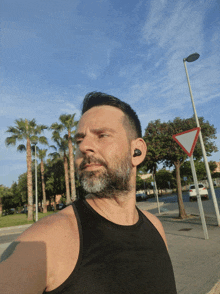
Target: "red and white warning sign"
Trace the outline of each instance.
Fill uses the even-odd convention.
[[[199,135],[200,129],[200,127],[198,127],[193,129],[177,134],[172,136],[173,138],[187,154],[190,158],[193,153],[197,140]]]

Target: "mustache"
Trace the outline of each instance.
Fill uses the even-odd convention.
[[[95,158],[94,156],[89,156],[91,157],[84,157],[84,158],[79,167],[79,170],[81,170],[85,169],[86,165],[89,164],[100,164],[106,168],[107,168],[107,166],[105,162],[103,160]]]

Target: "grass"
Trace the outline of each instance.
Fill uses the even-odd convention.
[[[28,221],[27,219],[27,215],[25,214],[17,213],[19,214],[8,215],[0,217],[0,228],[7,227],[23,225],[28,224],[32,224],[36,221]],[[40,219],[46,216],[50,215],[54,213],[55,212],[51,211],[44,214],[40,212],[38,212],[38,219]],[[35,218],[35,215],[34,216]]]

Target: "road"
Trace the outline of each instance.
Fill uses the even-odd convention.
[[[159,198],[159,202],[163,202],[164,203],[163,207],[160,208],[161,212],[172,211],[178,209],[177,195],[173,193],[173,195],[164,196],[160,196]],[[189,202],[189,193],[184,191],[183,196],[183,200],[185,209],[188,214],[192,214],[199,215],[199,210],[197,201],[193,202]],[[212,200],[212,196],[210,190],[209,191],[209,200],[204,200],[202,201],[204,212],[206,216],[216,216],[215,208]],[[218,202],[218,206],[220,207],[220,188],[216,188],[215,190],[217,202]],[[149,202],[155,202],[155,198],[150,198],[152,199],[146,200]],[[157,209],[153,211],[151,212],[153,213],[157,213]]]

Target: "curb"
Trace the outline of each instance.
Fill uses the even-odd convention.
[[[158,204],[157,203],[153,203],[152,201],[152,203],[146,202],[137,202],[136,205],[139,209],[148,210],[154,209],[158,208]],[[164,202],[159,202],[159,207],[163,206],[164,204]]]
[[[5,231],[15,229],[27,228],[31,226],[33,224],[27,224],[25,225],[20,225],[16,226],[6,227],[0,228],[0,231]]]

